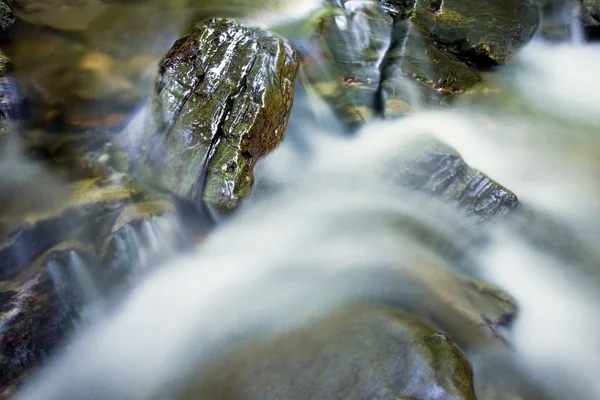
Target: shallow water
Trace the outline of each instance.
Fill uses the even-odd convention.
[[[494,73],[490,80],[498,90],[484,98],[465,96],[452,111],[424,111],[402,119],[369,123],[353,136],[344,131],[321,102],[316,106],[299,87],[286,141],[258,166],[255,191],[234,216],[224,221],[194,252],[168,262],[148,275],[142,275],[127,297],[112,310],[81,327],[70,344],[16,398],[31,399],[108,398],[174,398],[193,381],[201,378],[215,356],[241,341],[283,332],[343,305],[366,299],[398,304],[422,316],[434,316],[453,338],[465,343],[476,371],[476,385],[481,398],[491,386],[517,399],[600,399],[600,387],[595,375],[600,366],[597,331],[600,274],[598,264],[600,154],[600,47],[582,43],[549,44],[540,39],[523,49],[513,64]],[[490,225],[467,219],[450,206],[396,184],[399,158],[411,157],[413,139],[434,136],[457,150],[471,167],[479,169],[517,194],[521,202],[517,212]],[[496,285],[515,299],[519,308],[518,318],[503,335],[511,351],[481,348],[479,328],[445,303],[455,276],[470,276]]]

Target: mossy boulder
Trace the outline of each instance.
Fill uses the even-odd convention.
[[[233,350],[223,357],[214,361],[205,379],[200,379],[176,398],[183,399],[205,398],[235,400],[263,398],[283,398],[293,400],[327,398],[360,399],[448,399],[475,400],[471,369],[465,356],[446,335],[418,318],[388,307],[363,305],[346,308],[275,338],[252,341]]]
[[[155,111],[159,129],[143,146],[141,165],[153,182],[182,197],[205,202],[222,211],[230,211],[236,208],[243,197],[249,193],[253,179],[253,168],[257,160],[276,147],[283,137],[293,98],[293,86],[298,64],[296,54],[287,43],[270,33],[241,26],[229,20],[213,19],[206,23],[197,25],[184,37],[176,42],[161,63],[155,98]]]

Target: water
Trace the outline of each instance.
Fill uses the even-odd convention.
[[[223,222],[195,252],[170,261],[148,274],[142,274],[130,294],[112,311],[83,327],[69,345],[16,397],[24,399],[89,399],[180,398],[193,381],[202,379],[216,357],[240,342],[285,332],[341,306],[359,301],[375,301],[398,305],[438,323],[472,355],[479,398],[495,387],[509,399],[600,399],[600,387],[595,376],[600,366],[598,331],[599,272],[596,244],[600,233],[598,192],[600,109],[600,47],[591,44],[534,42],[522,51],[516,62],[492,78],[502,93],[485,98],[466,99],[452,111],[425,111],[403,119],[370,123],[353,136],[346,135],[323,108],[297,101],[286,142],[258,166],[255,193],[233,217]],[[454,147],[472,167],[480,169],[516,193],[521,201],[518,211],[491,224],[483,224],[461,215],[451,205],[398,185],[399,158],[412,156],[414,140],[432,136]],[[501,332],[510,349],[489,345],[477,322],[464,310],[450,306],[463,295],[454,289],[458,278],[472,277],[497,285],[516,300],[520,312],[509,330]],[[164,253],[163,243],[151,221],[140,228],[146,245],[129,259],[152,258]],[[131,238],[116,242],[124,253]]]

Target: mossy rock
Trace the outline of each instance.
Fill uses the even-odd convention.
[[[394,309],[381,306],[357,305],[335,312],[295,330],[274,338],[252,341],[236,348],[221,358],[214,361],[205,376],[175,398],[183,400],[201,398],[236,400],[263,398],[283,398],[292,400],[341,398],[361,400],[382,399],[429,399],[440,398],[475,400],[470,365],[463,353],[445,334],[433,328],[422,320]]]
[[[156,87],[155,108],[159,131],[146,142],[142,149],[141,167],[152,181],[182,197],[207,203],[222,211],[232,211],[250,191],[253,179],[253,168],[257,160],[275,148],[283,138],[293,98],[293,85],[298,65],[296,53],[287,43],[270,33],[257,29],[246,28],[228,20],[213,19],[204,24],[196,25],[189,34],[176,42],[162,62]]]

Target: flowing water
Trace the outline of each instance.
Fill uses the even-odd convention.
[[[521,51],[515,61],[489,77],[499,90],[485,99],[463,99],[451,111],[427,110],[401,119],[369,123],[352,136],[343,130],[323,103],[316,104],[299,85],[285,143],[258,165],[254,193],[232,217],[225,219],[194,252],[173,258],[149,274],[142,274],[124,300],[86,320],[65,348],[16,397],[23,399],[117,399],[175,398],[202,375],[220,353],[243,341],[284,332],[344,305],[362,301],[378,301],[399,305],[417,314],[435,319],[454,339],[465,345],[475,371],[475,383],[481,399],[490,387],[511,399],[600,399],[600,340],[599,289],[600,187],[597,179],[600,169],[600,46],[582,42],[575,33],[573,42],[551,43],[538,38]],[[434,137],[455,148],[471,167],[479,169],[517,194],[521,203],[516,213],[487,225],[467,217],[449,205],[397,184],[400,160],[413,156],[415,139]],[[517,300],[519,317],[502,334],[510,349],[480,347],[479,327],[447,304],[456,275],[472,277],[494,284]],[[170,226],[160,236],[149,223],[141,228],[147,244],[135,258],[167,256],[165,243],[180,234]],[[70,264],[90,300],[98,296],[93,281],[80,259]],[[131,240],[119,242],[124,255]]]

